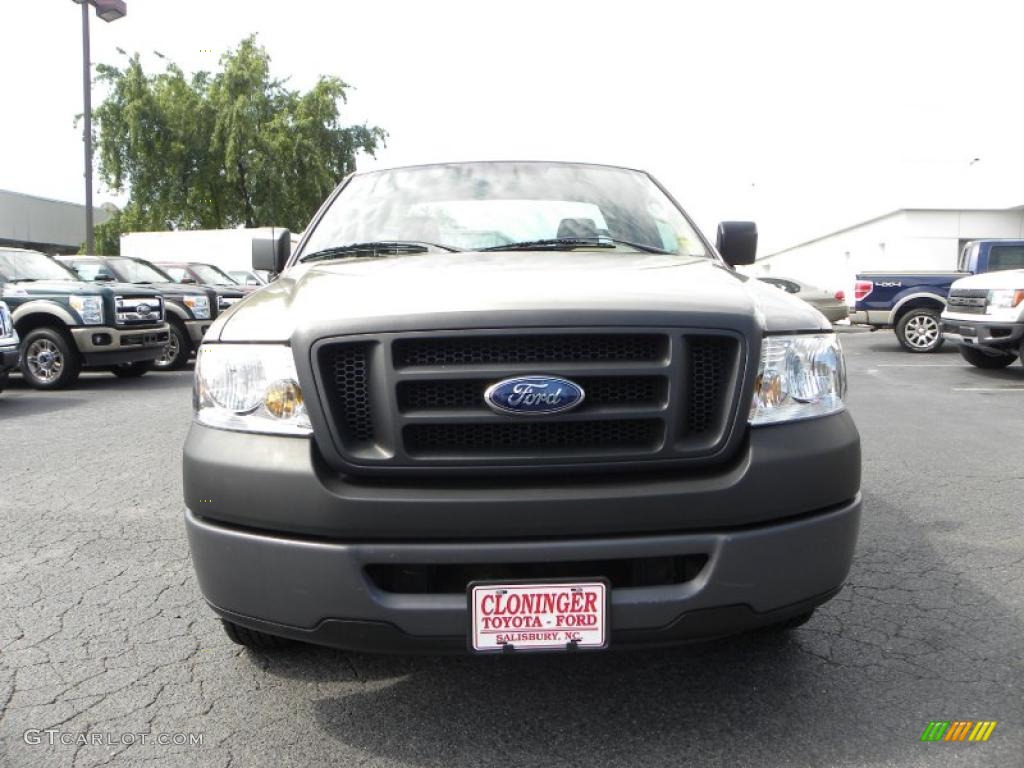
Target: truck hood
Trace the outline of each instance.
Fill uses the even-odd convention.
[[[21,282],[11,283],[7,295],[15,295],[15,291],[23,291],[26,296],[80,295],[129,294],[137,296],[156,296],[160,293],[149,286],[104,281],[100,283],[70,280],[54,280],[50,281]]]
[[[636,324],[638,316],[685,322],[698,315],[712,328],[716,318],[753,317],[765,332],[830,329],[824,316],[804,302],[775,288],[726,268],[710,260],[604,251],[544,252],[505,252],[431,254],[337,261],[293,267],[274,283],[265,286],[221,316],[209,333],[222,341],[289,341],[298,330],[307,335],[481,327],[497,320],[525,326],[598,322]]]
[[[957,280],[952,284],[951,289],[1024,289],[1024,269],[1016,269],[991,272],[974,275]]]

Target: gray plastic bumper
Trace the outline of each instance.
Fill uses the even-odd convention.
[[[710,558],[697,577],[683,584],[612,590],[612,645],[685,641],[753,628],[800,613],[830,598],[841,586],[850,568],[859,526],[861,503],[859,497],[823,513],[768,526],[731,531],[651,536],[495,542],[346,543],[270,535],[212,524],[187,512],[185,519],[194,563],[202,593],[217,612],[235,622],[266,631],[311,642],[368,651],[463,650],[468,620],[465,594],[402,594],[380,591],[365,573],[366,565],[385,563],[554,562],[702,553]]]

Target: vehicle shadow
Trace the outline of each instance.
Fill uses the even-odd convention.
[[[84,372],[72,387],[52,392],[37,390],[27,384],[19,374],[12,374],[4,388],[5,390],[28,392],[35,392],[43,397],[52,398],[56,396],[72,394],[79,391],[101,391],[113,389],[129,391],[181,389],[183,379],[191,378],[191,366],[181,371],[175,372],[150,372],[140,378],[121,378],[106,372]]]
[[[1024,679],[1018,660],[1024,655],[1022,618],[996,597],[1013,587],[1009,572],[1006,585],[993,584],[986,569],[975,579],[944,560],[929,538],[967,536],[954,510],[927,528],[913,523],[897,504],[870,495],[864,504],[870,515],[846,589],[806,626],[787,634],[762,632],[674,649],[595,654],[471,658],[378,657],[309,648],[263,665],[271,675],[313,682],[337,680],[363,683],[354,692],[314,699],[313,713],[323,732],[347,747],[402,764],[459,766],[510,765],[532,760],[557,765],[662,765],[672,754],[689,764],[813,765],[918,764],[921,732],[931,718],[988,717],[1003,720],[1024,717],[1019,691]],[[987,745],[989,760],[997,749],[1020,749],[1020,739],[1017,744]],[[1001,703],[999,712],[984,708],[993,699]],[[1017,701],[1015,712],[1006,711],[1006,701]],[[991,565],[984,556],[978,564],[983,570]]]

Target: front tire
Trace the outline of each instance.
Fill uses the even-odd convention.
[[[29,332],[24,339],[22,348],[21,371],[26,382],[32,387],[39,390],[55,390],[70,387],[77,379],[81,371],[81,357],[72,340],[65,334],[54,328],[44,327]]]
[[[959,351],[963,359],[975,367],[982,369],[999,369],[1004,368],[1010,365],[1017,359],[1017,355],[1011,353],[995,354],[990,354],[971,346],[965,345],[959,345]]]
[[[143,361],[139,362],[126,363],[111,367],[109,371],[119,378],[137,378],[143,376],[152,369],[153,365],[152,361]]]
[[[192,352],[192,347],[189,335],[186,330],[180,323],[172,321],[169,325],[169,335],[168,342],[157,359],[153,362],[153,369],[160,371],[176,371],[185,367]]]
[[[224,619],[220,619],[225,633],[232,642],[256,651],[269,651],[285,649],[292,645],[292,641],[245,627],[239,625]]]
[[[918,308],[910,310],[901,316],[895,327],[895,333],[902,346],[908,351],[918,353],[928,353],[936,351],[941,347],[944,341],[942,334],[941,314],[939,310],[930,308]]]

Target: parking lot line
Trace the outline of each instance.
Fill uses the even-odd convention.
[[[953,391],[972,392],[1024,392],[1024,387],[954,387]]]

